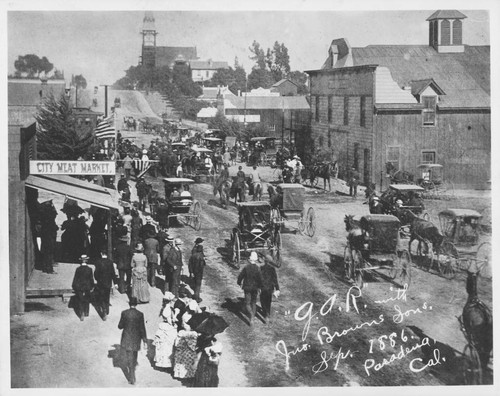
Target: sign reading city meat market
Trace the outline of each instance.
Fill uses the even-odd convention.
[[[115,175],[116,171],[114,161],[30,161],[30,174],[53,175],[57,174],[72,175]]]

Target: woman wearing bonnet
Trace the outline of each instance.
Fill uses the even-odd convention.
[[[177,335],[176,313],[174,307],[174,303],[175,297],[172,293],[167,291],[164,295],[163,300],[163,307],[160,316],[163,320],[158,327],[153,344],[155,345],[155,358],[154,358],[156,367],[165,368],[173,368],[173,351],[174,345]]]

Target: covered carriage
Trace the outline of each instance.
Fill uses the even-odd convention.
[[[167,223],[167,227],[169,227],[171,218],[177,218],[181,217],[185,223],[189,225],[198,231],[201,227],[201,216],[202,210],[200,202],[194,199],[190,191],[190,186],[194,184],[194,180],[186,178],[163,178],[165,189],[165,198],[168,210]]]
[[[411,257],[407,249],[402,248],[399,234],[400,222],[397,217],[390,215],[371,215],[363,216],[356,225],[359,227],[359,235],[354,238],[350,232],[344,252],[344,266],[346,278],[353,279],[358,287],[362,288],[364,284],[364,279],[366,272],[377,270],[387,270],[387,276],[392,279],[398,278],[400,285],[409,287],[411,280]]]
[[[238,203],[238,225],[232,229],[231,240],[232,260],[237,266],[243,253],[254,251],[268,251],[272,256],[277,267],[281,266],[282,245],[280,229],[271,220],[271,207],[268,202],[260,201],[253,201],[249,202],[242,202]]]
[[[300,184],[295,184],[283,183],[278,185],[276,194],[270,197],[271,211],[271,222],[281,228],[286,222],[297,221],[297,228],[301,234],[304,234],[310,237],[314,236],[316,228],[315,217],[315,210],[311,207],[306,209],[304,205],[304,194],[305,188]]]
[[[249,157],[249,165],[253,165],[270,166],[274,163],[276,163],[276,153],[277,151],[275,141],[276,143],[276,137],[254,137],[250,139],[250,147],[251,153]]]

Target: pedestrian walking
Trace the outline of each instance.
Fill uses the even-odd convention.
[[[160,251],[159,248],[159,242],[157,238],[150,233],[144,243],[144,253],[147,258],[147,276],[148,282],[151,287],[156,287],[156,270],[158,266],[158,255]]]
[[[144,248],[142,244],[138,244],[132,257],[131,263],[132,273],[132,287],[131,296],[137,298],[138,303],[148,303],[150,299],[149,287],[147,280],[148,275],[147,272],[147,258],[144,254]]]
[[[358,197],[357,196],[357,188],[359,183],[360,175],[358,171],[353,167],[352,166],[349,179],[349,183],[350,190],[349,194],[354,198]]]
[[[143,222],[137,210],[132,208],[131,213],[132,217],[131,224],[130,242],[130,246],[136,246],[140,241],[139,242],[139,237],[140,231],[143,226]]]
[[[140,343],[142,339],[145,348],[147,348],[147,338],[143,312],[137,311],[137,299],[132,296],[129,300],[129,309],[122,312],[118,327],[122,332],[120,347],[125,351],[126,359],[126,372],[127,378],[130,384],[135,384],[136,380],[135,374],[135,370],[137,363],[138,352],[141,346]]]
[[[113,261],[108,258],[106,253],[102,253],[102,257],[97,260],[95,264],[95,269],[94,276],[96,281],[95,294],[96,298],[95,305],[104,322],[109,314],[110,298],[110,294],[115,278],[115,273]]]
[[[165,292],[163,299],[163,307],[160,316],[162,320],[159,325],[153,343],[155,347],[155,357],[154,359],[156,367],[165,368],[173,368],[173,353],[174,343],[177,336],[177,321],[174,309],[174,304],[175,296],[169,292]]]
[[[128,153],[123,160],[124,161],[122,161],[126,179],[129,180],[131,175],[131,171],[133,167],[133,160]]]
[[[144,212],[146,210],[146,206],[148,191],[148,187],[143,177],[142,176],[136,184],[137,195],[139,199],[139,209]]]
[[[114,256],[119,274],[119,280],[118,289],[121,294],[125,293],[129,290],[131,283],[131,266],[132,252],[131,248],[127,243],[128,239],[127,236],[123,236],[118,239],[118,243],[114,251]]]
[[[150,237],[151,234],[154,238],[157,234],[157,230],[153,223],[153,220],[151,216],[146,216],[145,220],[147,224],[145,224],[140,228],[139,233],[140,242],[145,245],[145,240]]]
[[[204,241],[204,239],[199,237],[195,241],[195,245],[192,250],[191,255],[188,266],[190,276],[194,282],[194,295],[193,297],[198,303],[202,301],[200,295],[201,287],[203,276],[204,269],[206,262],[202,244]]]
[[[77,314],[79,315],[81,321],[83,321],[85,316],[89,316],[89,310],[90,296],[91,292],[94,287],[94,280],[92,268],[87,265],[89,257],[85,254],[80,257],[81,264],[76,270],[73,278],[72,287],[75,292],[77,303],[78,310]]]
[[[183,264],[182,259],[182,253],[180,249],[182,242],[178,237],[174,242],[173,246],[166,252],[164,267],[165,281],[166,291],[171,291],[177,299],[179,295],[180,277],[181,273]]]
[[[250,326],[256,313],[256,304],[259,291],[263,285],[263,280],[258,264],[258,258],[257,253],[253,251],[250,255],[249,262],[242,270],[238,276],[237,283],[244,290],[245,306],[249,320]]]
[[[272,298],[273,296],[278,297],[280,292],[277,274],[275,267],[273,265],[274,261],[272,257],[267,253],[264,256],[264,264],[260,267],[260,271],[262,276],[263,283],[260,295],[260,299],[262,311],[262,316],[265,324],[270,318]]]
[[[218,387],[219,383],[218,368],[222,351],[222,344],[212,337],[201,346],[200,345],[201,352],[201,356],[197,366],[193,383],[193,387]]]
[[[236,176],[236,180],[239,197],[239,202],[245,202],[246,198],[245,196],[246,194],[246,178],[245,174],[242,169],[242,166],[238,166],[238,171]]]

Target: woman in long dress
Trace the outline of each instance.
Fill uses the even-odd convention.
[[[132,257],[131,263],[132,271],[132,297],[135,297],[139,303],[148,303],[150,299],[149,286],[147,279],[147,257],[143,253],[144,248],[142,244],[138,244]]]
[[[159,325],[158,329],[155,335],[154,343],[155,347],[155,358],[154,358],[156,367],[167,368],[173,367],[173,353],[174,343],[177,336],[177,326],[174,305],[175,297],[173,293],[167,291],[163,298],[164,306],[160,315],[163,320]]]
[[[219,383],[218,368],[222,351],[222,343],[217,342],[215,338],[211,338],[207,344],[202,350],[200,359],[198,363],[193,383],[193,387],[218,387]]]

